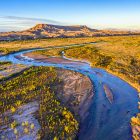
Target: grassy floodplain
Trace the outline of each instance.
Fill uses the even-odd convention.
[[[51,47],[64,46],[69,45],[80,44],[94,42],[99,42],[114,41],[118,41],[122,39],[126,39],[128,37],[126,36],[119,36],[117,37],[114,36],[110,37],[88,37],[72,38],[59,38],[43,39],[29,40],[25,40],[9,41],[1,41],[0,44],[0,53],[13,53],[17,51],[21,51],[35,48],[42,48]]]

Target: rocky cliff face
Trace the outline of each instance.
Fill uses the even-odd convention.
[[[89,28],[86,26],[77,25],[73,26],[63,26],[47,24],[37,24],[37,25],[33,27],[26,30],[20,32],[16,31],[8,32],[4,33],[0,33],[0,41],[3,40],[15,40],[32,39],[38,39],[52,37],[77,37],[94,36],[102,36],[123,35],[140,34],[140,32],[121,31],[101,30],[93,29]]]

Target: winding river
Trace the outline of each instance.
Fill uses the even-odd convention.
[[[93,97],[93,102],[89,109],[89,114],[85,119],[80,126],[78,136],[78,140],[132,140],[132,134],[131,127],[129,123],[131,119],[132,116],[139,112],[138,107],[138,100],[139,102],[138,94],[137,90],[132,87],[127,83],[119,78],[106,72],[106,70],[97,68],[90,67],[89,63],[87,62],[88,65],[82,66],[77,64],[75,65],[71,65],[71,63],[67,64],[59,64],[43,63],[37,62],[32,59],[28,58],[27,60],[20,60],[15,58],[14,56],[21,55],[25,53],[30,52],[35,50],[39,50],[40,49],[36,49],[32,50],[24,51],[13,54],[9,54],[8,56],[4,56],[0,57],[0,61],[10,61],[14,63],[20,63],[28,65],[40,66],[48,66],[61,67],[79,72],[90,77],[90,78],[94,84],[96,93],[94,99]],[[114,97],[113,101],[111,102],[106,98],[105,85],[109,88],[109,90],[113,93]],[[71,60],[73,59],[68,59]]]

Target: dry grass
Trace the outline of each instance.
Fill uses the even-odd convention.
[[[0,44],[0,52],[7,53],[11,53],[15,51],[20,51],[28,49],[39,48],[53,47],[70,45],[76,44],[80,44],[94,42],[99,42],[112,41],[116,41],[127,38],[124,36],[120,36],[116,37],[114,36],[112,37],[88,37],[72,38],[60,38],[44,39],[29,40],[19,41],[21,40],[17,41],[11,41],[13,42],[7,41],[8,42],[4,41],[1,41]]]

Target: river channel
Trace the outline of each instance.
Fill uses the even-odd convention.
[[[27,65],[42,66],[48,66],[61,67],[79,72],[80,72],[85,75],[89,76],[89,77],[94,84],[96,94],[95,95],[93,99],[93,102],[89,109],[89,114],[81,124],[79,130],[78,136],[78,140],[132,140],[132,133],[130,124],[131,118],[132,116],[136,116],[134,115],[139,112],[138,107],[138,102],[139,100],[138,95],[138,91],[131,86],[126,82],[119,78],[111,74],[106,72],[106,70],[98,68],[92,67],[91,68],[89,63],[84,61],[84,62],[88,64],[83,66],[82,65],[78,65],[79,59],[76,64],[77,65],[72,65],[71,63],[67,64],[57,64],[49,63],[37,62],[32,59],[29,58],[25,60],[20,60],[14,57],[18,55],[19,55],[36,50],[40,50],[38,49],[33,49],[35,50],[30,50],[19,52],[5,56],[0,57],[0,61],[10,61],[14,63],[19,63]],[[106,85],[113,94],[113,100],[111,103],[106,96],[105,87]],[[68,59],[64,56],[63,54],[63,58]],[[74,59],[70,59],[68,60],[72,60]]]

